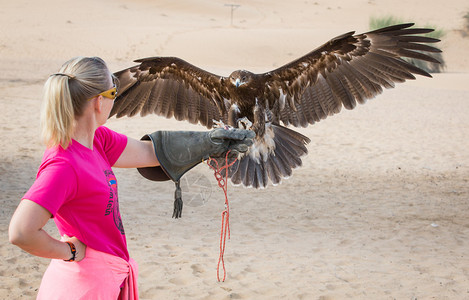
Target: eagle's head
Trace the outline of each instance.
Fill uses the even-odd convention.
[[[250,72],[245,70],[239,70],[232,72],[229,77],[231,84],[233,84],[237,88],[247,84],[251,81],[253,77],[253,73]]]

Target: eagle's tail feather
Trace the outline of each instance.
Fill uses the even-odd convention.
[[[302,165],[301,157],[308,153],[306,146],[310,141],[306,136],[282,126],[271,124],[272,134],[270,136],[266,134],[263,139],[258,140],[254,143],[262,143],[266,141],[264,139],[273,139],[274,147],[263,159],[261,154],[260,156],[253,156],[248,153],[242,157],[229,170],[229,175],[233,184],[238,185],[242,184],[247,187],[261,188],[265,188],[270,180],[273,185],[278,185],[284,179],[289,178],[292,174],[292,170]]]
[[[268,179],[269,177],[271,181],[274,186],[278,185],[281,182],[282,178],[280,175],[279,167],[277,165],[273,160],[267,160],[265,163],[265,165],[267,173]]]

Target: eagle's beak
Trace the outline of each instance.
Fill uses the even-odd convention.
[[[235,82],[236,87],[238,88],[240,85],[240,80],[238,77]]]

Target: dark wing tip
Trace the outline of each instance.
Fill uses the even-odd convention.
[[[381,28],[368,32],[366,33],[379,33],[392,31],[396,31],[411,27],[412,26],[416,24],[414,23],[401,23],[403,24],[398,24],[385,27]]]
[[[158,59],[160,57],[145,57],[147,58],[142,58],[134,60],[133,62],[137,63],[141,63],[147,61]]]

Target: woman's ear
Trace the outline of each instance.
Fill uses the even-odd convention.
[[[102,95],[98,95],[96,98],[95,103],[95,110],[100,113],[102,112],[103,108],[103,97]]]

